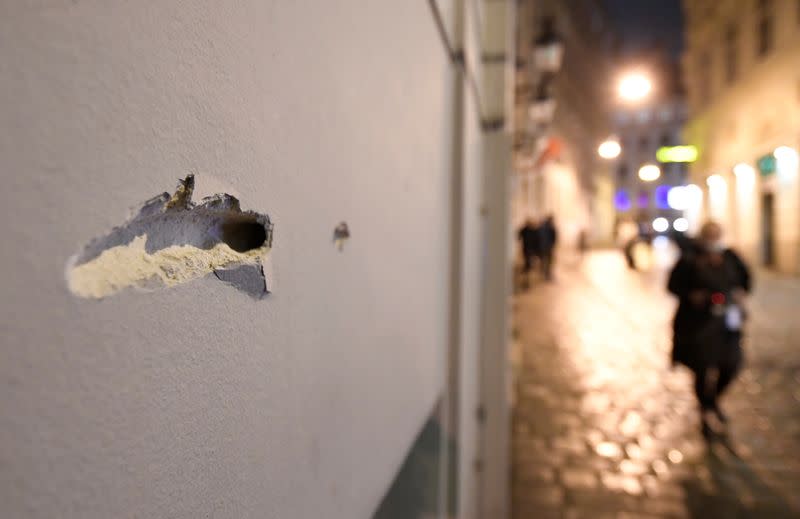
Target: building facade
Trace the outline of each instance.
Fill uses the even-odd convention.
[[[595,0],[553,1],[527,1],[519,2],[516,81],[514,166],[515,170],[514,222],[519,225],[526,217],[540,218],[551,213],[554,217],[565,245],[574,247],[582,230],[596,243],[610,240],[613,224],[613,185],[609,165],[597,157],[596,146],[610,134],[608,85],[596,78],[610,78],[613,39],[603,8]],[[553,21],[554,27],[564,46],[563,64],[547,92],[537,91],[538,73],[524,57],[531,55],[533,44],[548,19]],[[543,93],[556,102],[553,118],[545,123],[531,120],[531,107]]]
[[[798,181],[798,150],[800,146],[800,3],[795,0],[750,0],[702,1],[688,0],[684,2],[687,25],[687,40],[683,63],[689,95],[690,117],[685,133],[686,139],[700,148],[699,160],[691,168],[692,181],[704,190],[704,197],[694,217],[694,226],[707,217],[726,223],[729,239],[752,261],[785,272],[797,273],[800,269],[800,185]]]

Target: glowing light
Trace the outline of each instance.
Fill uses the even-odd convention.
[[[710,190],[725,190],[727,183],[723,177],[717,174],[712,174],[714,175],[709,176],[706,181],[708,186]]]
[[[784,164],[796,166],[798,163],[798,152],[792,148],[787,146],[782,146],[775,149],[774,154],[775,158],[778,160],[779,164]]]
[[[691,145],[682,146],[662,147],[657,150],[656,155],[657,160],[662,163],[691,163],[696,161],[698,157],[698,151],[696,147]]]
[[[661,176],[661,172],[658,166],[652,164],[648,164],[640,167],[638,174],[640,179],[648,182],[657,180]]]
[[[800,159],[796,150],[787,146],[781,146],[774,151],[774,155],[777,163],[777,169],[779,177],[783,180],[790,180],[796,176],[800,165]]]
[[[619,211],[623,212],[627,211],[631,209],[631,200],[626,190],[620,190],[615,193],[614,202],[615,208]]]
[[[654,237],[652,243],[654,248],[661,250],[669,248],[670,241],[668,237],[661,235]]]
[[[734,166],[733,171],[737,178],[737,180],[742,179],[748,177],[753,177],[755,174],[755,169],[748,164],[744,163],[739,163]]]
[[[694,184],[691,184],[684,187],[685,191],[687,203],[686,210],[695,210],[699,209],[702,205],[703,199],[703,190],[698,186]]]
[[[775,173],[777,166],[777,161],[773,153],[770,153],[759,158],[756,162],[759,171],[761,175],[765,177]]]
[[[610,160],[616,158],[620,155],[621,151],[621,146],[619,142],[615,139],[609,139],[601,144],[598,148],[598,153],[601,158]]]
[[[637,198],[637,206],[643,209],[649,207],[650,194],[646,191],[640,191]]]
[[[621,79],[619,83],[619,94],[622,99],[628,101],[639,101],[648,96],[652,89],[652,83],[647,77],[639,73],[635,73],[626,76]]]
[[[668,209],[671,207],[668,200],[669,198],[669,193],[672,189],[670,186],[663,185],[656,187],[654,194],[655,204],[658,209]]]
[[[663,217],[658,217],[653,220],[652,224],[653,230],[660,233],[669,230],[669,223],[667,219]]]
[[[739,163],[734,166],[733,171],[737,182],[737,186],[748,187],[753,187],[755,180],[755,168],[745,163]]]
[[[673,229],[678,232],[684,232],[688,231],[689,227],[689,221],[685,218],[682,217],[677,219],[673,223]]]
[[[669,207],[675,210],[679,210],[679,211],[688,209],[690,204],[690,195],[686,186],[677,186],[670,189],[667,195],[667,200]]]

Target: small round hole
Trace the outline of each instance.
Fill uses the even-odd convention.
[[[221,228],[222,232],[222,240],[232,249],[238,252],[245,252],[259,248],[265,243],[267,235],[264,226],[256,222],[240,221],[230,221],[222,224]]]

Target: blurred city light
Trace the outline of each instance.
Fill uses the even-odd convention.
[[[717,174],[713,174],[708,177],[706,182],[710,190],[725,190],[727,186],[725,179],[721,176]]]
[[[627,191],[623,190],[620,190],[615,193],[614,202],[615,208],[619,211],[623,212],[627,211],[631,209],[631,202],[630,197]]]
[[[792,148],[787,146],[782,146],[775,149],[774,155],[780,164],[782,162],[787,164],[791,164],[796,166],[798,162],[798,152]]]
[[[670,209],[671,207],[669,203],[669,192],[673,189],[669,186],[665,185],[661,185],[656,187],[654,195],[655,204],[658,209]]]
[[[747,163],[739,163],[734,166],[733,170],[738,186],[751,187],[755,184],[755,169]]]
[[[778,175],[784,180],[793,179],[797,174],[798,167],[800,164],[800,159],[798,156],[798,152],[792,148],[787,146],[783,146],[776,148],[773,154],[777,162],[777,167]]]
[[[545,84],[539,86],[538,93],[529,108],[529,116],[532,121],[539,125],[547,125],[553,120],[557,105],[557,101],[549,93]]]
[[[622,78],[619,83],[619,94],[622,99],[626,101],[639,101],[645,98],[652,91],[652,83],[646,76],[640,73],[633,73]]]
[[[682,217],[677,219],[673,222],[673,229],[678,232],[686,232],[689,228],[689,221],[685,218]]]
[[[688,209],[690,204],[690,194],[688,188],[685,186],[675,186],[670,189],[667,195],[667,199],[669,207],[675,210],[679,210],[680,211]]]
[[[621,151],[621,146],[619,142],[614,138],[610,138],[601,144],[598,148],[598,153],[601,158],[606,159],[615,159],[620,155]]]
[[[658,217],[653,220],[652,225],[653,230],[660,233],[665,232],[669,229],[669,223],[667,219],[663,217]]]
[[[698,151],[696,147],[691,145],[683,146],[662,147],[657,150],[656,155],[657,160],[662,163],[691,163],[696,161],[698,157]]]
[[[534,64],[539,71],[552,74],[558,72],[562,65],[564,50],[564,44],[558,35],[555,30],[555,21],[552,17],[548,17],[543,20],[543,25],[542,32],[535,42],[533,53]]]
[[[687,210],[695,210],[699,209],[702,205],[703,199],[703,190],[698,186],[694,184],[689,185],[685,186],[684,191],[686,195]]]
[[[638,174],[640,179],[647,182],[654,181],[658,179],[662,175],[659,167],[653,164],[648,164],[640,167]]]
[[[661,235],[654,237],[653,242],[653,248],[660,249],[666,249],[669,247],[670,241],[668,237]]]

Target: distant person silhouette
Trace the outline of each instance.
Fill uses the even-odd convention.
[[[529,274],[533,265],[540,253],[540,240],[539,229],[535,222],[532,218],[528,218],[518,232],[518,238],[521,242],[524,265],[524,272]]]
[[[555,225],[553,215],[548,215],[539,228],[540,252],[542,272],[546,280],[552,280],[552,268],[554,260],[554,253],[558,238],[558,233]]]

